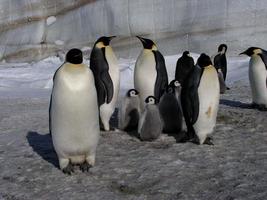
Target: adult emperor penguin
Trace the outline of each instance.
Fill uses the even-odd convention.
[[[149,96],[154,96],[158,102],[168,84],[168,77],[164,58],[157,48],[155,44],[152,40],[144,38],[137,36],[137,37],[142,43],[144,48],[141,52],[136,62],[134,73],[134,87],[139,91],[141,106],[141,110],[143,110],[145,106],[145,99]]]
[[[159,110],[157,104],[158,103],[156,98],[153,96],[148,96],[145,100],[146,105],[144,110],[141,115],[138,126],[138,132],[140,136],[141,140],[146,141],[151,141],[157,139],[160,135],[162,131],[163,125],[162,127],[162,122]]]
[[[108,131],[110,130],[110,126],[109,122],[112,115],[115,109],[116,104],[118,96],[120,84],[120,75],[118,63],[117,59],[110,45],[110,41],[116,36],[106,37],[105,36],[99,38],[95,43],[90,56],[90,67],[93,72],[94,76],[98,99],[98,104],[100,112],[100,122],[102,122],[103,127],[100,128]]]
[[[224,81],[226,80],[227,70],[227,61],[226,57],[227,45],[225,44],[220,44],[218,48],[218,52],[214,58],[214,66],[217,70],[220,69],[221,69],[221,71],[223,75]]]
[[[175,74],[175,79],[178,80],[181,85],[183,85],[183,83],[187,76],[191,71],[194,67],[194,61],[189,52],[190,51],[184,51],[182,57],[181,57],[177,60]]]
[[[119,111],[119,128],[126,131],[137,130],[138,127],[138,123],[140,115],[140,104],[139,93],[138,91],[134,89],[130,89],[126,94],[126,96],[122,99],[121,104]]]
[[[249,65],[249,77],[252,94],[252,101],[253,101],[252,105],[260,110],[267,110],[267,51],[261,48],[255,47],[250,47],[245,51],[241,53],[247,55],[251,57]]]
[[[177,98],[175,89],[176,89],[175,85],[173,84],[169,84],[169,85],[166,89],[165,93],[162,96],[159,103],[159,109],[163,123],[163,132],[168,133],[178,133],[182,131],[182,127],[183,119],[182,110],[179,97]]]
[[[188,139],[191,139],[196,136],[198,140],[199,144],[212,144],[207,136],[212,133],[214,128],[216,124],[216,120],[219,102],[219,82],[217,72],[215,68],[212,64],[209,55],[201,54],[194,69],[190,74],[185,81],[181,96],[182,102],[183,112],[186,124],[187,125]]]
[[[83,57],[82,52],[78,49],[71,49],[66,55],[65,63],[57,70],[54,76],[53,86],[50,103],[49,116],[50,128],[54,147],[58,157],[60,169],[65,173],[70,174],[73,172],[73,164],[79,164],[82,171],[88,171],[90,167],[95,164],[95,160],[96,148],[98,143],[100,130],[99,127],[99,113],[97,105],[97,96],[93,74],[87,65],[83,64]]]

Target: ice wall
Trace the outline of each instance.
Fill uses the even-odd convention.
[[[267,13],[266,0],[67,0],[1,0],[0,5],[0,59],[10,62],[17,62],[37,60],[52,55],[60,54],[72,47],[84,48],[88,57],[93,42],[101,35],[119,35],[112,43],[116,52],[121,57],[136,57],[141,47],[139,41],[132,36],[141,35],[154,39],[164,55],[177,54],[186,49],[198,53],[204,52],[212,54],[216,51],[218,43],[226,43],[229,47],[229,54],[235,55],[249,46],[259,46],[267,49]]]

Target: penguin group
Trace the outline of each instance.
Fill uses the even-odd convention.
[[[218,47],[218,51],[213,60],[207,55],[202,53],[195,64],[189,51],[184,51],[182,55],[177,61],[174,80],[169,81],[168,75],[164,58],[153,41],[149,39],[137,36],[143,47],[136,61],[134,72],[134,88],[130,88],[120,102],[118,114],[118,129],[125,131],[135,131],[142,142],[156,140],[162,133],[173,134],[180,137],[180,142],[192,141],[197,143],[213,145],[211,135],[215,127],[219,104],[220,94],[225,92],[228,88],[225,83],[227,74],[226,45],[222,44]],[[95,163],[96,150],[100,135],[100,130],[107,131],[116,130],[109,124],[118,102],[120,83],[120,74],[118,62],[110,43],[115,36],[107,37],[103,36],[96,41],[90,54],[90,66],[84,64],[82,51],[78,49],[72,49],[66,54],[65,61],[56,71],[53,78],[53,86],[50,100],[49,115],[49,126],[54,147],[58,157],[60,169],[67,174],[74,173],[74,166],[78,165],[82,171],[88,171]],[[252,93],[252,106],[260,110],[267,110],[267,51],[256,47],[252,47],[241,53],[251,57],[249,67],[249,77]]]

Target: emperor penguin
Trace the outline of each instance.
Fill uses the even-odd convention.
[[[188,139],[193,139],[196,135],[196,138],[200,144],[206,143],[207,144],[212,144],[208,135],[212,133],[214,128],[216,124],[217,113],[219,104],[219,82],[217,72],[215,68],[212,64],[209,56],[205,54],[201,54],[194,69],[187,78],[182,89],[181,96],[183,112],[187,128]]]
[[[176,89],[174,84],[169,84],[169,85],[166,89],[165,93],[162,96],[159,103],[159,109],[160,113],[163,123],[163,132],[168,133],[180,133],[182,130],[183,119],[182,110],[179,97],[177,98],[175,89]]]
[[[104,126],[100,128],[108,131],[110,130],[110,126],[109,122],[112,115],[115,109],[116,104],[119,92],[120,84],[120,73],[117,59],[110,45],[110,41],[116,36],[107,37],[103,36],[98,39],[95,43],[90,56],[90,67],[94,75],[96,88],[97,91],[98,103],[100,114],[100,123]]]
[[[97,96],[93,74],[87,65],[83,64],[83,57],[82,52],[78,49],[71,49],[66,55],[65,62],[55,73],[53,81],[53,87],[50,102],[49,116],[50,128],[54,147],[58,157],[60,169],[65,173],[70,174],[73,172],[73,165],[78,164],[82,171],[88,171],[90,167],[94,166],[95,160],[96,150],[99,138],[100,131],[99,124],[99,113],[97,105]]]
[[[214,58],[214,66],[217,70],[220,69],[221,69],[221,73],[222,71],[224,81],[226,80],[227,70],[227,61],[226,57],[227,45],[225,44],[220,44],[218,48],[218,52]]]
[[[247,55],[251,57],[249,65],[249,75],[250,85],[252,93],[252,105],[260,110],[267,110],[267,51],[261,48],[255,47],[250,47],[245,51],[241,53]]]
[[[130,89],[126,94],[126,96],[122,99],[121,104],[119,111],[119,128],[126,131],[137,130],[138,126],[139,119],[140,115],[140,104],[139,93],[138,91],[134,89]]]
[[[161,118],[157,103],[158,103],[156,98],[153,96],[148,96],[145,100],[146,105],[145,108],[141,114],[141,115],[138,126],[138,133],[140,136],[141,140],[146,141],[151,141],[156,139],[160,136],[163,127]]]
[[[141,111],[143,111],[145,107],[145,99],[149,96],[154,96],[158,101],[162,95],[165,89],[168,85],[168,77],[164,58],[157,48],[155,44],[152,40],[144,38],[137,36],[137,37],[142,43],[144,48],[137,59],[135,66],[134,75],[134,86],[139,92],[140,98],[140,102]]]
[[[181,85],[183,85],[183,83],[187,76],[191,71],[194,67],[194,61],[192,57],[191,56],[189,51],[184,51],[181,57],[177,60],[175,74],[175,79],[178,80]]]

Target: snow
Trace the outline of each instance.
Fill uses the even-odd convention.
[[[27,95],[31,91],[43,91],[50,92],[53,83],[52,79],[53,75],[56,70],[63,63],[61,57],[50,57],[45,59],[38,62],[28,63],[0,63],[0,93],[7,92],[10,96],[20,94],[21,91],[28,91],[24,93]],[[232,84],[237,81],[243,80],[248,81],[248,68],[249,58],[247,57],[241,56],[239,57],[228,57],[228,75],[227,80],[228,84]],[[135,63],[135,59],[130,59],[120,58],[118,59],[120,70],[121,76],[120,85],[121,95],[124,95],[127,90],[133,88],[133,78]],[[176,63],[181,54],[176,55],[165,56],[166,65],[169,77],[169,81],[174,79]],[[195,53],[191,53],[191,55],[194,59],[195,63],[199,55]],[[83,59],[85,64],[89,65],[89,60]]]
[[[47,18],[46,21],[47,26],[49,26],[56,22],[57,18],[55,16],[51,16]]]

